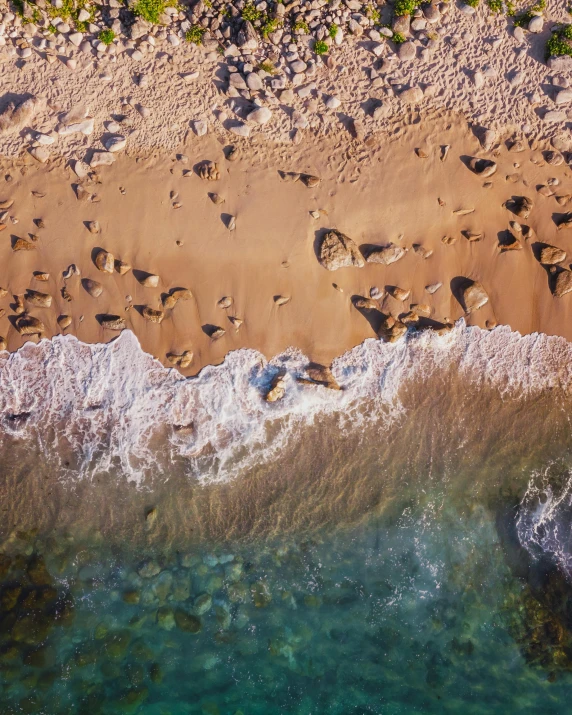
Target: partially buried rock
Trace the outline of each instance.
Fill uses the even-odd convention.
[[[99,222],[95,220],[96,221],[89,221],[85,223],[86,227],[90,233],[94,234],[98,234],[100,231],[100,226]]]
[[[37,335],[41,338],[45,333],[45,327],[41,320],[27,314],[22,314],[15,321],[15,326],[20,335]]]
[[[391,243],[389,245],[372,249],[367,257],[367,263],[378,263],[386,265],[389,265],[396,262],[406,255],[406,249]]]
[[[467,282],[467,283],[461,291],[462,305],[466,313],[469,314],[484,306],[489,300],[488,296],[482,285],[476,281]]]
[[[313,188],[317,186],[321,181],[319,177],[313,175],[305,174],[300,174],[299,180],[308,188]]]
[[[564,214],[558,221],[558,225],[557,226],[558,230],[568,228],[572,228],[572,212]]]
[[[494,161],[480,158],[472,157],[469,162],[469,167],[471,171],[481,178],[487,178],[493,175],[497,169],[497,165]]]
[[[187,633],[196,634],[200,632],[202,627],[200,619],[196,616],[189,613],[181,609],[177,609],[174,615],[176,624],[179,629]]]
[[[220,176],[219,170],[217,164],[212,161],[208,160],[201,163],[198,168],[198,174],[201,179],[212,181],[218,180]]]
[[[562,249],[545,243],[541,248],[539,254],[539,263],[546,265],[553,265],[561,263],[566,259],[566,252]]]
[[[102,294],[103,290],[102,284],[97,281],[85,277],[82,281],[82,285],[85,290],[90,296],[94,298],[98,298]]]
[[[26,301],[35,306],[40,307],[45,307],[49,308],[52,303],[52,297],[51,295],[29,289],[28,289],[25,296]]]
[[[393,298],[399,301],[403,302],[409,298],[410,294],[410,290],[403,289],[399,287],[394,286],[390,288],[389,287],[388,291]]]
[[[131,270],[132,266],[128,263],[118,259],[114,260],[114,267],[116,272],[120,275],[124,275]]]
[[[267,393],[265,398],[267,402],[275,402],[283,398],[285,394],[285,382],[283,376],[280,374],[276,374],[273,379],[269,390]]]
[[[433,294],[437,292],[442,286],[442,282],[435,282],[437,283],[433,283],[426,286],[425,289],[429,294]]]
[[[113,331],[123,331],[126,327],[125,321],[120,316],[114,315],[106,315],[100,319],[100,324],[102,328]]]
[[[314,363],[312,363],[306,367],[306,372],[312,383],[321,385],[329,389],[338,390],[342,389],[334,377],[330,368]]]
[[[233,299],[229,296],[226,296],[222,298],[217,302],[217,306],[222,309],[226,309],[230,307],[233,303]]]
[[[161,323],[164,317],[164,312],[161,310],[157,310],[152,308],[148,306],[145,306],[142,311],[142,316],[147,320],[159,324]]]
[[[64,330],[70,326],[72,322],[72,318],[71,316],[62,314],[58,317],[57,321],[60,328],[60,329]]]
[[[561,270],[556,275],[552,284],[552,292],[555,297],[560,297],[572,291],[572,271],[566,270]]]
[[[95,258],[95,264],[98,269],[102,272],[113,274],[115,267],[115,261],[114,256],[110,253],[104,250],[100,250],[97,254]]]
[[[150,288],[156,288],[159,283],[159,276],[154,274],[145,274],[140,277],[139,281],[142,286]]]
[[[8,350],[7,349],[7,343],[6,339],[2,336],[0,336],[0,352]]]
[[[19,237],[15,237],[12,242],[12,249],[14,252],[23,251],[28,251],[36,249],[33,243],[23,238]]]
[[[104,141],[104,145],[108,152],[115,153],[120,151],[124,149],[126,145],[126,141],[125,137],[119,135],[115,135],[108,138]]]
[[[291,297],[282,295],[275,295],[273,299],[275,304],[278,306],[282,306],[288,303],[291,299]]]
[[[515,196],[505,202],[504,207],[506,208],[517,216],[521,218],[527,219],[529,216],[533,206],[533,203],[531,199],[525,196]]]
[[[192,350],[185,350],[182,354],[168,353],[166,357],[171,364],[176,365],[184,369],[188,368],[191,364],[194,356]]]
[[[361,253],[358,247],[353,240],[344,234],[336,230],[330,230],[323,236],[319,250],[319,262],[328,270],[333,271],[345,267],[356,267],[360,268],[364,266],[365,262]]]
[[[359,310],[363,310],[367,311],[374,310],[379,310],[379,304],[374,300],[367,298],[361,297],[357,297],[353,302],[354,306]]]

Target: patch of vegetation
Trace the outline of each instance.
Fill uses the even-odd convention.
[[[158,24],[160,16],[161,16],[167,6],[167,0],[137,0],[137,2],[133,8],[133,13],[137,16],[153,24]]]
[[[372,5],[368,5],[366,9],[366,16],[372,20],[375,25],[379,25],[381,19],[381,15],[380,10],[376,7]]]
[[[320,40],[315,42],[314,47],[314,51],[316,55],[323,55],[327,53],[329,49],[329,47],[326,42]]]
[[[407,38],[401,33],[397,32],[395,32],[392,37],[391,39],[397,44],[401,44],[405,42],[406,42]]]
[[[99,32],[98,38],[103,44],[107,45],[111,45],[115,38],[115,33],[110,29],[106,29]]]
[[[335,39],[338,30],[338,26],[334,23],[335,24],[330,25],[328,32],[329,35],[331,39]]]
[[[241,16],[243,20],[253,23],[261,19],[262,15],[261,11],[257,10],[254,4],[249,2],[247,3],[242,11]]]
[[[544,10],[546,6],[546,0],[540,0],[536,4],[530,7],[527,11],[516,16],[514,22],[515,26],[527,27],[530,22],[536,15]]]
[[[258,65],[258,69],[262,70],[268,74],[274,74],[276,70],[274,66],[271,62],[267,61],[263,61]]]
[[[197,45],[201,45],[203,37],[206,31],[206,29],[201,26],[197,25],[193,25],[186,33],[185,37],[188,43],[192,43]]]
[[[572,56],[572,25],[564,25],[553,32],[546,45],[546,57],[547,59],[552,56],[563,56],[565,55]]]
[[[264,20],[260,31],[262,36],[265,38],[270,34],[276,31],[280,27],[282,26],[282,22],[275,18],[266,17]]]
[[[478,7],[480,0],[464,0],[465,4],[470,6],[474,8]]]
[[[403,16],[412,15],[415,10],[419,4],[418,0],[396,0],[394,7],[394,12],[395,16]]]
[[[57,30],[55,26],[52,24],[50,24],[47,29],[48,32],[52,34],[56,34]]]
[[[497,14],[502,14],[504,10],[504,4],[503,0],[487,0],[487,3],[491,11]]]
[[[304,21],[297,21],[293,26],[293,31],[296,32],[302,32],[306,34],[310,34],[310,30],[308,24]]]

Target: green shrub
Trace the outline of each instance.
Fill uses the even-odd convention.
[[[338,30],[338,26],[335,23],[330,26],[328,31],[330,38],[334,39],[336,35]]]
[[[532,6],[525,12],[520,14],[515,18],[514,22],[515,26],[526,27],[536,14],[541,12],[545,9],[546,5],[546,0],[539,0],[539,2]]]
[[[411,15],[418,6],[419,3],[418,0],[396,0],[394,7],[394,12],[395,16],[404,16]]]
[[[381,18],[380,10],[376,7],[370,4],[366,9],[366,16],[373,21],[374,25],[379,25]]]
[[[552,56],[563,56],[565,55],[572,56],[572,25],[565,25],[553,32],[546,45],[546,57],[547,59]]]
[[[243,20],[253,23],[260,19],[262,16],[262,12],[256,9],[255,5],[251,2],[247,3],[242,11],[241,16]]]
[[[186,33],[185,37],[188,43],[192,43],[197,45],[201,45],[203,37],[206,31],[206,29],[201,26],[197,25],[193,25]]]
[[[293,26],[293,31],[295,32],[300,31],[306,33],[304,34],[309,34],[310,32],[308,24],[304,21],[297,21]]]
[[[260,31],[262,36],[266,38],[270,34],[276,31],[282,24],[280,20],[266,17],[263,23]]]
[[[504,9],[504,5],[503,0],[487,0],[487,3],[489,7],[493,12],[497,14],[501,14],[502,13]]]
[[[133,8],[133,13],[150,23],[157,24],[161,15],[167,6],[167,0],[138,0]]]
[[[115,38],[115,33],[110,29],[106,29],[99,32],[98,38],[103,44],[108,45],[112,44],[112,43]]]
[[[329,49],[327,43],[321,40],[315,42],[314,47],[314,52],[318,55],[322,55],[327,53]]]
[[[392,37],[391,39],[397,44],[401,44],[405,42],[407,38],[402,34],[398,32],[395,32]]]
[[[470,6],[474,8],[478,7],[480,0],[464,0],[465,4]]]
[[[276,70],[274,66],[271,62],[267,61],[262,61],[258,66],[259,69],[267,73],[268,74],[274,74]]]

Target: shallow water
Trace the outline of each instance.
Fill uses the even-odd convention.
[[[343,392],[296,385],[306,360],[294,351],[267,363],[258,354],[243,350],[193,380],[183,380],[142,353],[128,333],[111,346],[84,346],[71,338],[29,347],[0,364],[2,542],[0,548],[0,700],[2,713],[231,713],[563,713],[572,679],[572,608],[570,530],[570,344],[543,336],[521,337],[505,329],[488,333],[458,325],[450,336],[414,335],[394,347],[368,340],[333,366]],[[277,369],[287,369],[287,399],[274,407],[260,397]]]

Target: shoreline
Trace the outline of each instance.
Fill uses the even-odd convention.
[[[520,333],[542,332],[572,339],[570,296],[554,297],[554,271],[559,275],[570,261],[539,263],[541,243],[566,250],[570,228],[558,229],[570,206],[571,174],[564,157],[544,143],[530,145],[512,135],[498,135],[485,152],[483,134],[455,114],[445,113],[399,129],[397,135],[367,146],[334,138],[285,148],[243,140],[233,143],[240,158],[228,161],[228,148],[211,135],[199,138],[175,152],[144,159],[121,157],[112,166],[90,170],[81,180],[64,159],[45,166],[25,157],[2,162],[2,174],[14,179],[4,184],[0,200],[14,202],[5,213],[0,253],[3,264],[0,333],[13,351],[27,340],[14,327],[22,309],[43,322],[46,336],[71,332],[84,342],[106,342],[118,333],[100,326],[103,316],[117,316],[135,332],[144,350],[171,367],[167,354],[194,353],[184,374],[196,374],[204,365],[220,363],[229,351],[244,347],[257,349],[269,358],[294,345],[315,362],[329,365],[334,358],[380,332],[387,317],[439,327],[466,315],[468,323],[485,328],[504,323]],[[320,244],[332,228],[350,237],[360,249],[364,265],[329,271],[320,263]],[[463,309],[458,283],[463,277],[481,283],[489,302],[467,315]],[[520,218],[502,204],[524,194],[533,202],[529,219]],[[468,168],[471,157],[495,162],[498,170],[489,178],[481,178]],[[388,265],[366,261],[371,253],[392,245],[400,257]],[[303,172],[321,179],[314,187],[291,179],[290,172]],[[165,311],[160,325],[144,318],[143,307]],[[85,278],[101,284],[102,294],[94,299],[84,287]],[[100,271],[96,263],[100,251],[112,253],[112,263]],[[217,164],[211,180],[199,177],[204,161]],[[51,307],[38,307],[33,291],[51,296]],[[411,293],[403,302],[391,295],[393,285]],[[62,278],[70,265],[78,266],[81,275]],[[70,314],[72,324],[63,330],[56,319]],[[218,327],[226,332],[217,340],[210,336]],[[113,260],[127,264],[121,276]],[[17,238],[27,250],[12,250]],[[420,306],[419,315],[411,316],[410,306]],[[425,288],[443,283],[433,294]]]

